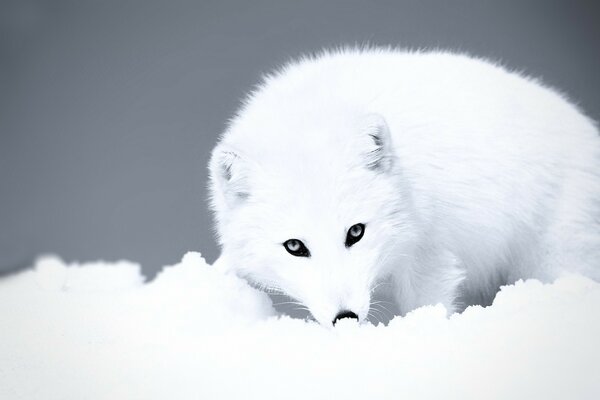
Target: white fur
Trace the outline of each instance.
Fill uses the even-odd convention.
[[[328,326],[339,311],[347,308],[365,320],[371,306],[372,291],[381,282],[390,282],[401,314],[425,304],[443,303],[451,313],[473,303],[490,304],[499,286],[523,278],[553,279],[567,268],[600,280],[600,139],[596,126],[561,95],[538,82],[479,59],[442,52],[412,53],[381,49],[332,51],[294,62],[268,77],[248,98],[223,135],[210,160],[211,197],[222,254],[219,263],[264,288],[281,291],[303,303],[319,322]],[[290,238],[302,239],[311,252],[311,258],[288,255],[281,243]],[[366,223],[364,238],[349,249],[343,245],[349,227],[357,223]]]

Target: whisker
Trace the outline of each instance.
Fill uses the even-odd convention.
[[[378,288],[381,286],[386,285],[390,285],[393,283],[386,281],[380,281],[371,289],[371,293],[372,293]]]
[[[367,314],[367,319],[371,318],[375,319],[375,321],[377,324],[374,323],[374,325],[376,325],[380,323],[382,323],[376,315],[371,312],[371,310],[369,310],[369,312]]]
[[[391,319],[394,317],[393,313],[382,305],[373,304],[371,307],[374,309],[372,310],[377,310],[385,316],[386,318]],[[377,307],[381,307],[382,309],[377,308]]]
[[[302,303],[295,301],[287,301],[285,302],[273,303],[273,306],[276,306],[290,304],[299,305],[303,305]]]
[[[375,306],[379,307],[391,313],[391,311],[384,305],[386,304],[390,304],[388,305],[394,306],[395,304],[390,302],[384,301],[376,301],[378,300],[370,302],[374,306]]]
[[[371,308],[371,311],[375,312],[382,317],[385,317],[385,315],[380,311],[374,308]]]
[[[370,303],[373,304],[389,304],[393,306],[394,305],[396,304],[394,303],[389,301],[379,300],[374,300]]]

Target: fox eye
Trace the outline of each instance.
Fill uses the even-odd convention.
[[[310,252],[303,243],[303,242],[297,239],[289,239],[283,243],[286,250],[291,254],[298,257],[310,257]]]
[[[365,225],[361,223],[351,226],[348,231],[345,242],[345,246],[348,248],[355,244],[356,242],[360,241],[364,234],[365,229]]]

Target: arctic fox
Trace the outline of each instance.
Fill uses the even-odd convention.
[[[262,288],[283,292],[304,305],[318,322],[329,327],[344,316],[362,321],[368,319],[374,289],[383,284],[391,289],[401,315],[422,305],[442,303],[450,314],[472,304],[490,304],[500,286],[526,277],[550,281],[567,269],[600,279],[600,138],[595,124],[559,93],[533,80],[483,60],[444,52],[415,53],[386,49],[355,50],[345,49],[302,58],[271,74],[250,94],[213,151],[209,167],[211,204],[222,254],[217,264],[232,270]]]

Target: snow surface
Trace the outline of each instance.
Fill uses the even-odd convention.
[[[531,280],[503,288],[490,308],[472,307],[447,319],[443,306],[422,307],[403,318],[397,317],[387,326],[360,325],[344,319],[333,329],[324,328],[313,322],[277,316],[268,297],[234,276],[223,274],[205,263],[198,253],[188,253],[179,264],[165,269],[155,280],[145,284],[139,266],[131,263],[68,265],[56,258],[43,258],[31,270],[0,280],[0,399],[240,399],[267,398],[288,399],[415,398],[448,399],[514,398],[600,399],[600,284],[580,276],[566,276],[550,285]]]

